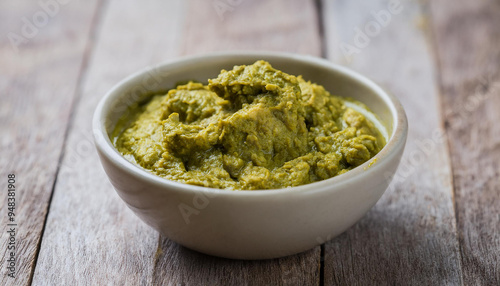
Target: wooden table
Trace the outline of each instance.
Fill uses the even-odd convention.
[[[500,2],[492,0],[381,1],[243,0],[141,1],[125,0],[48,0],[38,1],[0,1],[0,77],[1,183],[0,285],[123,285],[280,284],[303,285],[500,285],[500,123],[500,60]],[[335,239],[321,238],[322,245],[298,255],[267,261],[234,261],[207,256],[184,248],[162,237],[135,217],[115,193],[102,170],[92,142],[91,117],[98,100],[119,80],[145,66],[181,56],[214,51],[239,49],[284,51],[324,57],[367,75],[400,98],[407,111],[410,130],[405,156],[392,185],[374,208],[357,224]],[[7,202],[8,174],[15,174],[16,279],[7,277],[10,239]]]

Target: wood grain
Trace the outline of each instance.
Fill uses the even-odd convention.
[[[318,285],[319,281],[320,246],[300,254],[278,259],[257,261],[234,260],[218,258],[202,254],[183,247],[167,239],[163,239],[159,249],[158,258],[153,278],[153,285]]]
[[[81,97],[75,112],[50,209],[33,280],[33,285],[150,285],[154,259],[157,248],[158,234],[139,220],[125,205],[115,193],[100,165],[93,143],[91,121],[94,109],[101,98],[113,85],[126,76],[150,64],[157,63],[177,55],[177,42],[183,15],[182,1],[134,1],[115,0],[110,2],[102,8],[102,17],[98,22],[99,30],[80,91]]]
[[[319,56],[321,46],[317,24],[318,20],[313,1],[243,1],[241,5],[225,13],[222,20],[213,9],[211,1],[189,1],[187,13],[186,23],[181,53],[185,54],[232,49],[254,49],[292,51]],[[153,285],[177,285],[181,284],[192,285],[317,285],[320,280],[320,246],[301,254],[273,260],[261,261],[240,261],[223,259],[205,255],[183,248],[162,237],[153,274]]]
[[[73,285],[77,284],[100,285],[201,285],[316,285],[500,285],[500,202],[498,193],[500,168],[500,95],[500,4],[495,0],[461,1],[401,1],[402,11],[383,24],[372,12],[388,11],[389,0],[362,1],[204,0],[142,1],[97,0],[88,2],[71,1],[16,50],[6,36],[11,31],[21,34],[23,17],[30,19],[42,9],[38,2],[6,1],[0,3],[0,122],[2,155],[0,175],[17,174],[18,276],[15,280],[5,277],[6,263],[0,263],[0,285]],[[274,50],[316,55],[326,54],[330,60],[346,65],[369,76],[400,98],[407,111],[410,127],[407,149],[397,176],[380,202],[356,225],[338,238],[302,254],[267,261],[241,261],[216,258],[192,251],[163,238],[133,215],[115,193],[100,166],[92,140],[91,117],[98,100],[119,80],[144,66],[182,55],[234,49],[241,50]],[[354,43],[360,29],[365,33],[374,20],[380,27],[362,48]],[[7,235],[5,231],[0,234],[1,259],[5,262]],[[6,225],[6,206],[0,205],[0,224]],[[0,201],[6,202],[6,192],[0,192]],[[317,3],[322,9],[321,20],[317,14]],[[346,51],[346,43],[356,50]]]
[[[75,96],[75,92],[88,45],[92,20],[96,10],[97,1],[77,2],[65,5],[51,6],[51,17],[35,1],[1,1],[0,7],[0,130],[2,135],[0,141],[1,152],[0,169],[2,188],[0,195],[0,221],[2,228],[0,235],[0,285],[29,285],[34,269],[36,256],[56,175],[59,160]],[[7,260],[11,251],[7,249],[8,238],[7,227],[7,176],[10,172],[16,175],[16,197],[15,221],[17,228],[15,256],[17,260],[15,279],[7,276]]]
[[[378,34],[373,26],[376,19],[371,12],[389,11],[388,6],[392,1],[372,1],[323,1],[327,52],[330,59],[344,64],[372,78],[398,97],[406,109],[410,128],[407,146],[400,168],[390,188],[373,209],[358,223],[341,236],[325,245],[325,285],[459,285],[462,279],[459,250],[455,223],[451,177],[445,136],[435,136],[443,133],[439,111],[437,85],[435,78],[436,71],[431,46],[427,42],[426,11],[416,1],[401,1],[400,13],[390,13],[390,20],[380,21]],[[357,28],[365,33],[371,33],[365,43],[361,41],[355,42]],[[351,54],[341,50],[343,43],[355,46],[359,51]],[[367,27],[374,30],[366,32]]]
[[[455,187],[455,202],[462,259],[464,281],[465,285],[500,285],[500,178],[500,127],[498,123],[500,119],[500,3],[496,1],[481,0],[481,1],[431,1],[434,36],[441,72],[440,76],[444,117],[449,140],[453,171],[453,179]]]

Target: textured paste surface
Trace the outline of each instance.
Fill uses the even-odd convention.
[[[208,85],[191,82],[171,90],[165,95],[156,95],[148,103],[135,107],[130,115],[120,120],[113,135],[115,146],[128,160],[161,177],[184,183],[216,188],[237,189],[274,189],[301,185],[330,178],[343,173],[365,162],[378,153],[385,143],[384,139],[378,129],[359,112],[345,106],[345,99],[332,95],[321,86],[275,69],[266,61],[258,61],[252,65],[235,66],[231,71],[222,70],[217,78],[210,79]]]

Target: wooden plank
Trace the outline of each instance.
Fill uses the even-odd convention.
[[[81,98],[76,109],[51,205],[33,280],[34,285],[139,285],[151,285],[151,276],[158,240],[158,234],[138,219],[125,205],[116,194],[101,167],[93,144],[91,120],[95,107],[103,95],[117,82],[126,76],[150,64],[158,63],[176,55],[179,32],[179,26],[182,22],[183,8],[182,1],[134,1],[113,0],[103,8],[103,15],[99,22],[100,27],[81,89]]]
[[[186,20],[182,53],[187,54],[209,51],[236,49],[258,49],[297,52],[319,56],[321,48],[317,18],[314,1],[244,1],[223,14],[223,18],[219,18],[217,12],[213,7],[214,1],[193,0],[189,2]],[[318,285],[320,278],[320,246],[301,254],[273,260],[261,261],[242,261],[222,259],[197,253],[179,246],[162,237],[153,274],[154,285],[177,285],[181,284],[196,285]]]
[[[24,285],[29,284],[33,274],[36,257],[56,174],[66,132],[75,96],[75,91],[84,61],[93,19],[98,1],[92,1],[69,3],[64,5],[54,1],[43,1],[53,5],[43,5],[36,1],[0,1],[0,128],[2,136],[0,140],[1,151],[0,172],[2,183],[0,214],[2,229],[0,236],[0,285]],[[7,201],[7,175],[15,173],[15,219],[16,227],[15,255],[15,279],[8,276],[8,269],[11,249],[7,248],[10,241],[8,214]]]
[[[418,1],[379,1],[323,1],[328,56],[331,60],[345,64],[375,80],[399,97],[406,109],[410,128],[407,147],[403,160],[391,186],[373,209],[357,224],[339,237],[325,245],[325,284],[352,285],[457,285],[461,283],[462,275],[454,212],[450,165],[446,141],[440,119],[436,78],[436,69],[432,54],[432,46],[427,43],[426,12]],[[457,6],[450,1],[450,6]]]
[[[279,259],[256,261],[235,260],[218,258],[202,254],[183,247],[167,239],[163,239],[160,248],[153,278],[153,285],[319,285],[320,246],[303,253]]]
[[[296,0],[251,1],[245,0],[216,0],[212,1],[196,0],[190,0],[188,14],[182,47],[182,54],[189,54],[226,50],[263,50],[295,52],[316,55],[321,55],[321,43],[316,6],[313,0],[302,1]]]
[[[500,171],[500,96],[500,6],[498,1],[489,0],[473,1],[431,1],[432,24],[441,73],[440,77],[444,118],[451,154],[458,230],[462,256],[464,285],[500,285],[500,201],[499,197],[500,183],[499,177]]]

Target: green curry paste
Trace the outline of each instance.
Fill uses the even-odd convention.
[[[301,76],[294,76],[275,69],[268,62],[258,61],[252,65],[235,66],[231,71],[222,70],[218,77],[208,81],[208,85],[192,82],[178,86],[164,95],[157,95],[145,104],[135,107],[132,111],[133,116],[121,119],[113,134],[114,145],[126,159],[163,178],[189,184],[215,188],[255,190],[284,188],[306,184],[330,178],[346,172],[367,161],[380,151],[386,142],[379,129],[361,113],[348,106],[347,99],[332,95],[321,86],[304,80]]]

